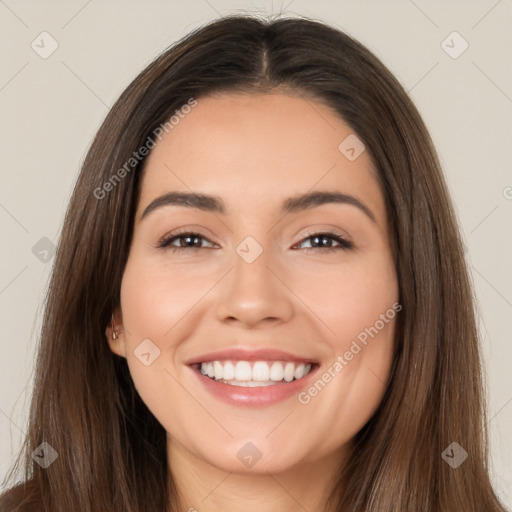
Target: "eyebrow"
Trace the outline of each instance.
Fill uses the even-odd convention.
[[[376,218],[370,209],[356,197],[350,195],[337,192],[325,191],[316,191],[288,198],[283,203],[281,209],[281,214],[284,215],[310,209],[326,204],[330,204],[334,203],[351,205],[359,209],[369,218],[376,223]],[[223,201],[220,197],[191,192],[169,192],[154,199],[145,209],[140,218],[140,222],[152,212],[160,208],[167,206],[181,206],[198,209],[207,212],[222,214],[226,214],[226,209]]]

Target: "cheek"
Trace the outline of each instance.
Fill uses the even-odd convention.
[[[121,292],[123,319],[129,331],[139,336],[158,339],[165,338],[170,339],[169,333],[211,287],[212,280],[211,269],[209,273],[188,267],[176,268],[167,268],[161,265],[143,261],[137,262],[135,258],[127,265],[123,278]]]
[[[200,416],[201,410],[191,404],[190,396],[180,383],[180,345],[193,331],[197,326],[197,316],[203,310],[205,297],[219,278],[213,266],[189,264],[171,266],[155,261],[151,261],[139,254],[136,247],[129,259],[123,276],[121,288],[121,306],[126,337],[126,357],[132,379],[139,395],[161,424],[174,429],[181,430],[181,423],[177,422],[172,412],[178,409],[187,414],[187,421],[198,415],[198,424],[205,419]],[[150,339],[159,354],[149,366],[144,365],[135,354],[141,354],[138,348],[143,340]]]
[[[360,430],[379,406],[387,385],[394,353],[394,341],[396,318],[399,313],[398,296],[398,286],[395,270],[391,260],[376,257],[358,264],[327,271],[324,275],[316,274],[315,279],[308,278],[309,286],[296,282],[302,289],[298,293],[320,318],[318,324],[330,353],[330,358],[326,362],[316,382],[299,397],[310,417],[321,418],[337,435],[324,435],[325,443],[334,443],[348,440]]]
[[[349,348],[351,341],[359,335],[364,339],[364,333],[376,325],[379,331],[392,331],[388,328],[389,321],[382,323],[382,314],[386,320],[395,316],[393,306],[398,300],[398,285],[395,270],[391,260],[380,256],[376,253],[374,257],[337,266],[328,266],[306,269],[295,277],[294,289],[304,302],[315,314],[330,346],[337,353],[343,352]],[[391,308],[390,315],[385,315]]]
[[[172,335],[173,327],[185,313],[186,293],[179,282],[179,277],[176,273],[177,279],[170,279],[160,271],[156,272],[156,266],[138,259],[136,252],[129,259],[123,276],[121,288],[121,305],[125,338],[126,357],[132,379],[137,390],[143,400],[153,413],[157,413],[162,406],[175,391],[176,383],[165,370],[169,370],[175,341]],[[143,345],[146,350],[140,350]]]

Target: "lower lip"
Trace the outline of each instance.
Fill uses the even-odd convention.
[[[232,405],[258,407],[269,406],[278,403],[298,394],[304,388],[308,385],[312,375],[316,373],[319,365],[314,365],[308,374],[300,379],[289,382],[280,382],[274,385],[253,387],[247,387],[235,386],[218,382],[204,375],[197,369],[190,367],[202,384],[213,396]]]

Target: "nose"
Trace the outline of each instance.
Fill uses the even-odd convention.
[[[290,320],[294,315],[293,293],[286,283],[276,259],[272,255],[269,248],[264,250],[251,264],[235,251],[233,257],[233,268],[222,282],[219,291],[219,297],[216,308],[216,314],[218,319],[223,322],[237,323],[244,327],[251,328],[263,323],[282,323]]]

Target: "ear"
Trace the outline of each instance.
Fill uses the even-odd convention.
[[[126,339],[122,319],[122,315],[119,309],[116,309],[113,314],[113,323],[112,321],[112,317],[107,327],[105,332],[111,351],[118,355],[122,357],[126,357]],[[116,334],[115,339],[113,339],[114,329]]]

